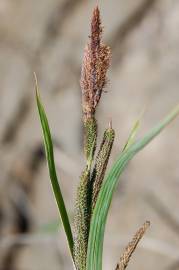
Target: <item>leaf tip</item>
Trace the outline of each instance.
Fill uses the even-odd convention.
[[[35,84],[35,91],[37,100],[39,100],[40,95],[39,92],[38,81],[37,76],[35,71],[33,72]]]

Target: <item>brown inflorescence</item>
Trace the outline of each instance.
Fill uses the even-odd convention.
[[[148,221],[146,221],[143,225],[136,233],[133,238],[131,242],[129,242],[129,243],[125,249],[125,250],[120,259],[119,263],[116,268],[116,270],[125,270],[128,265],[129,262],[131,257],[137,246],[137,245],[145,233],[147,229],[150,225],[150,222]]]
[[[85,49],[82,67],[81,78],[80,83],[82,90],[82,102],[84,122],[89,118],[93,118],[95,111],[97,105],[100,99],[103,90],[107,81],[106,76],[107,71],[109,67],[111,55],[110,48],[102,43],[101,39],[102,33],[102,29],[99,9],[96,7],[93,12],[91,24],[91,31],[90,40]]]

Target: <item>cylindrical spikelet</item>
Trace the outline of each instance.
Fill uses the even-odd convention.
[[[86,266],[87,247],[88,243],[89,226],[90,222],[89,223],[90,212],[89,214],[90,208],[89,198],[90,196],[89,187],[89,183],[90,173],[88,169],[88,167],[86,167],[82,174],[77,192],[74,221],[74,255],[75,265],[77,270],[85,270]]]
[[[93,117],[94,118],[87,119],[85,123],[84,124],[84,150],[85,154],[88,164],[89,166],[93,158],[96,147],[97,131],[97,124],[95,118]]]
[[[109,128],[105,130],[102,143],[101,144],[100,149],[97,155],[95,165],[92,174],[91,178],[92,190],[92,210],[94,209],[97,199],[99,193],[104,177],[108,162],[111,152],[114,140],[115,134],[114,130],[110,127]]]
[[[131,257],[137,246],[137,245],[145,233],[147,229],[150,225],[150,222],[148,221],[146,221],[141,228],[137,231],[132,240],[126,247],[124,252],[120,258],[120,260],[118,264],[117,265],[115,270],[125,270],[127,267]]]

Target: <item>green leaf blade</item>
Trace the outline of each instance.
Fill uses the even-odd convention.
[[[41,124],[44,140],[44,144],[46,152],[46,156],[48,165],[49,173],[53,190],[60,215],[62,222],[66,235],[70,251],[72,257],[73,259],[73,237],[69,220],[67,212],[62,194],[58,181],[55,165],[54,158],[53,144],[52,140],[49,126],[45,111],[41,102],[38,90],[37,78],[36,80],[36,98],[38,110],[40,118]]]
[[[140,120],[138,119],[134,124],[130,133],[127,141],[123,149],[123,151],[125,151],[134,143],[136,135],[140,125]]]
[[[112,199],[112,197],[119,180],[119,176],[121,175],[129,161],[153,139],[179,114],[179,104],[169,115],[148,133],[140,140],[133,144],[125,151],[120,155],[110,171],[103,184],[95,207],[91,223],[90,230],[88,246],[87,263],[87,270],[102,270],[102,256],[105,226],[109,209]]]

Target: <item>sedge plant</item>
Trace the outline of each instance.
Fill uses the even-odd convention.
[[[115,132],[110,121],[109,125],[104,132],[103,138],[99,148],[97,144],[98,124],[95,113],[105,86],[107,82],[107,71],[110,65],[111,55],[110,48],[102,42],[102,29],[99,9],[97,6],[93,12],[91,23],[91,31],[88,42],[85,48],[82,66],[80,85],[82,92],[82,107],[84,131],[84,149],[85,165],[81,174],[77,190],[74,208],[74,212],[73,231],[71,225],[62,194],[56,171],[54,158],[53,143],[49,126],[46,114],[40,98],[36,75],[36,100],[42,128],[49,172],[52,186],[62,223],[65,231],[70,252],[75,270],[102,270],[102,262],[103,244],[106,221],[113,194],[123,172],[130,160],[163,130],[179,113],[179,105],[141,139],[137,140],[135,138],[136,133],[139,126],[139,119],[135,123],[123,149],[119,154],[115,162],[106,175],[106,169],[111,152],[115,136]],[[146,221],[141,228],[137,231],[132,240],[126,247],[117,264],[116,270],[122,270],[126,269],[131,256],[140,240],[149,226],[149,221]]]

